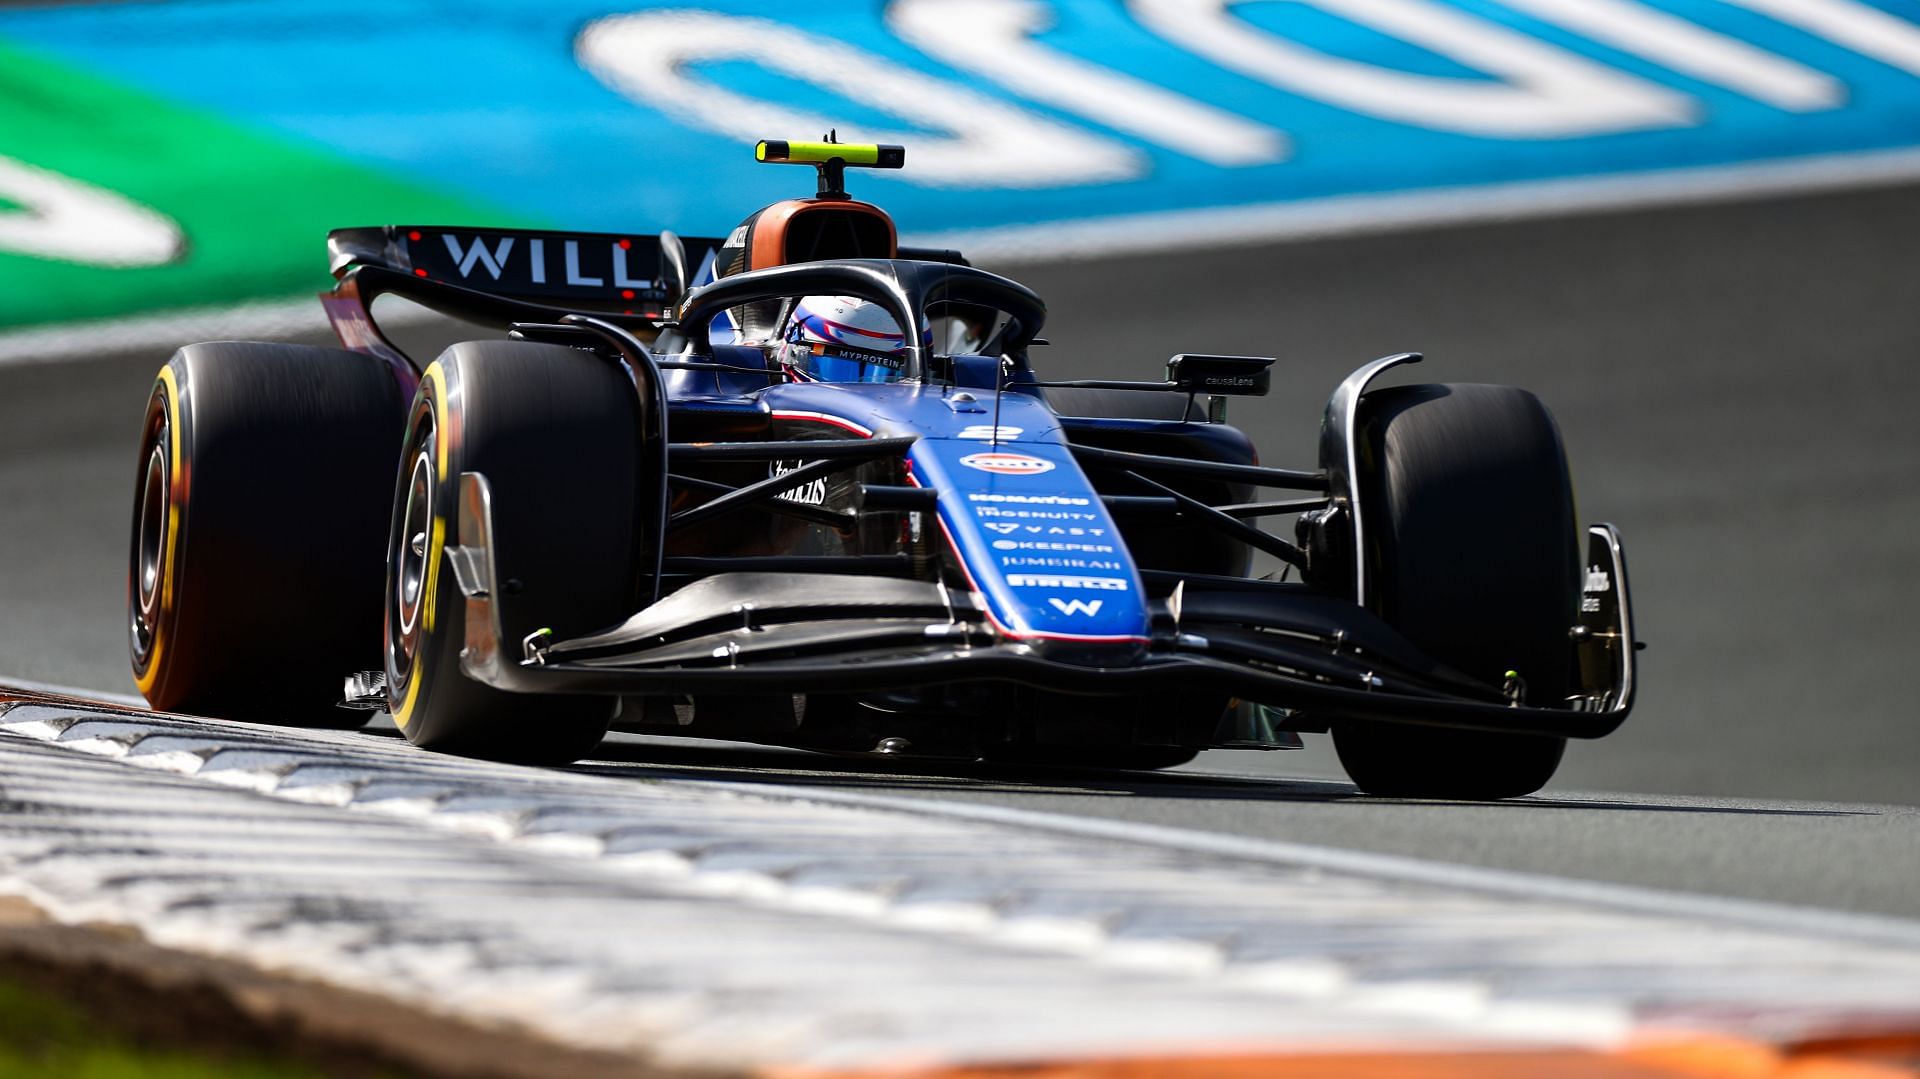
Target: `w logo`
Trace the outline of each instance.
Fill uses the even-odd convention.
[[[490,252],[483,238],[477,235],[463,254],[456,236],[449,234],[441,234],[449,254],[456,264],[462,277],[469,276],[477,262],[483,264],[495,281],[499,280],[505,268],[505,264],[514,244],[514,237],[502,237]]]
[[[1063,614],[1072,615],[1096,616],[1105,601],[1099,599],[1091,600],[1074,599],[1069,601],[1055,597],[1049,599],[1049,603]]]

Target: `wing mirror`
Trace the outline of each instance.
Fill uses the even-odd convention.
[[[1167,381],[1175,388],[1183,392],[1238,396],[1266,396],[1270,387],[1270,367],[1277,361],[1271,357],[1231,356],[1195,354],[1178,354],[1168,360]]]
[[[670,316],[685,295],[688,281],[687,256],[684,243],[675,233],[663,230],[659,235],[659,256],[658,277],[664,294],[663,311]]]

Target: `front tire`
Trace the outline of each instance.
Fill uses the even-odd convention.
[[[535,342],[487,341],[454,345],[426,370],[409,417],[388,542],[386,666],[390,713],[415,745],[455,754],[531,764],[565,764],[589,754],[606,733],[615,701],[602,696],[511,694],[471,680],[460,668],[465,636],[465,600],[445,562],[445,547],[456,542],[460,474],[480,472],[491,486],[493,559],[507,620],[502,643],[510,648],[535,629],[550,628],[561,638],[604,628],[633,613],[636,594],[634,501],[639,419],[635,390],[616,365],[582,350]]]
[[[1362,400],[1359,419],[1360,473],[1355,479],[1369,549],[1364,553],[1373,583],[1368,605],[1429,655],[1493,686],[1501,686],[1509,670],[1518,672],[1525,685],[1525,704],[1564,708],[1573,677],[1569,631],[1577,616],[1580,563],[1573,497],[1565,453],[1554,421],[1538,398],[1517,388],[1482,385],[1419,385],[1373,391]],[[1564,738],[1368,723],[1347,723],[1332,730],[1342,764],[1361,790],[1383,796],[1488,800],[1530,795],[1550,781],[1564,753]]]
[[[129,563],[128,622],[131,665],[138,688],[154,709],[291,725],[348,729],[360,726],[367,714],[338,708],[345,675],[376,663],[386,508],[376,493],[391,485],[405,413],[404,400],[384,362],[361,353],[286,344],[216,341],[182,348],[159,371],[145,413],[136,481]]]

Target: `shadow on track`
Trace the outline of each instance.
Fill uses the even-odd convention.
[[[613,778],[681,779],[859,790],[1050,795],[1213,801],[1246,801],[1373,805],[1470,806],[1493,808],[1799,817],[1858,817],[1872,813],[1835,809],[1709,805],[1609,799],[1534,797],[1497,802],[1378,800],[1348,783],[1304,778],[1254,777],[1178,771],[1157,773],[1051,766],[1022,766],[971,760],[834,755],[730,743],[710,747],[616,739],[603,743],[594,760],[573,766],[570,770]]]

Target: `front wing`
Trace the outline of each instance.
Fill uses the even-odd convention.
[[[464,673],[501,690],[530,693],[651,694],[858,693],[966,682],[1013,682],[1058,692],[1116,696],[1163,690],[1205,690],[1338,721],[1373,721],[1580,738],[1604,737],[1624,721],[1634,701],[1635,651],[1624,556],[1614,528],[1597,524],[1589,532],[1587,589],[1572,633],[1577,691],[1561,709],[1524,706],[1498,688],[1444,667],[1361,606],[1299,586],[1228,578],[1167,580],[1167,595],[1154,603],[1152,638],[1124,656],[1075,656],[997,634],[971,594],[935,582],[844,573],[720,572],[692,583],[610,630],[562,641],[541,630],[520,641],[503,641],[490,549],[491,497],[483,475],[462,474],[458,546],[448,548],[449,562],[466,601]]]

